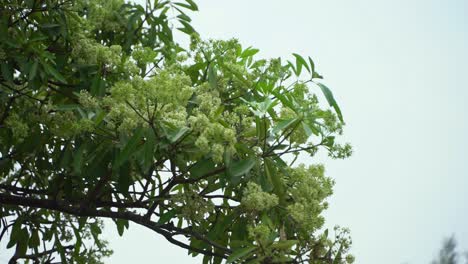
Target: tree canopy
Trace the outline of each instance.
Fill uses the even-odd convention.
[[[321,148],[333,158],[347,158],[351,153],[351,146],[337,142],[344,124],[343,117],[330,89],[323,84],[312,59],[294,53],[289,60],[255,58],[259,49],[242,47],[237,40],[203,40],[191,25],[190,13],[199,9],[193,0],[164,1],[152,0],[143,5],[116,0],[0,0],[0,240],[6,239],[8,248],[14,248],[10,263],[23,260],[35,263],[100,263],[112,252],[101,238],[102,218],[113,219],[119,235],[123,235],[131,222],[165,237],[169,242],[186,249],[192,256],[203,255],[203,263],[352,263],[354,258],[348,253],[351,242],[347,228],[324,229],[322,211],[328,207],[326,199],[332,194],[333,180],[325,175],[323,165],[295,164],[298,155],[314,157]],[[178,44],[173,37],[176,29],[191,39],[188,48]]]

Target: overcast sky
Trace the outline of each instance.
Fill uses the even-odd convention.
[[[291,0],[287,1],[247,0],[199,0],[200,12],[193,15],[193,24],[204,38],[238,38],[243,45],[261,49],[260,57],[288,57],[293,51],[314,58],[317,70],[325,77],[324,83],[332,89],[341,107],[347,124],[344,140],[351,142],[355,150],[353,157],[344,161],[324,160],[329,175],[336,179],[335,193],[330,202],[330,209],[326,212],[328,226],[341,225],[351,229],[354,242],[353,251],[358,263],[368,264],[429,263],[439,248],[443,237],[455,233],[461,248],[468,249],[468,164],[468,122],[466,114],[468,110],[468,0],[386,0]],[[199,263],[200,259],[191,259],[184,250],[171,245],[155,233],[133,226],[122,238],[118,237],[115,227],[110,225],[105,232],[115,253],[106,263]]]

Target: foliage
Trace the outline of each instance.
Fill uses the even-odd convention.
[[[454,236],[452,235],[451,237],[447,238],[443,241],[442,247],[439,252],[438,256],[430,263],[432,264],[455,264],[460,263],[459,252],[457,252],[457,242]],[[468,253],[467,251],[464,255],[464,259],[466,260],[462,263],[468,263]]]
[[[293,165],[300,153],[312,157],[322,148],[333,158],[347,158],[351,153],[350,145],[339,145],[334,138],[342,133],[343,117],[330,89],[318,82],[322,77],[316,70],[312,59],[293,54],[294,61],[256,59],[257,48],[244,48],[236,41],[202,41],[191,25],[187,12],[198,10],[194,1],[148,1],[145,6],[127,3],[122,0],[0,0],[0,197],[1,239],[9,237],[8,247],[16,247],[11,263],[21,258],[43,263],[58,257],[62,262],[98,263],[111,253],[100,237],[102,225],[100,219],[111,218],[121,236],[130,223],[138,224],[164,236],[168,241],[188,250],[193,255],[204,254],[203,263],[241,263],[352,263],[354,258],[347,253],[351,243],[348,230],[336,227],[334,237],[323,230],[324,220],[320,213],[327,207],[326,198],[332,194],[333,180],[325,176],[323,165]],[[182,48],[173,38],[174,28],[191,37],[191,47]],[[315,90],[321,91],[332,109],[323,106]],[[178,240],[178,236],[187,236],[189,243]]]

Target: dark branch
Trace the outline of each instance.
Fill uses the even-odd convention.
[[[231,253],[231,250],[212,241],[201,234],[194,232],[191,230],[178,228],[172,225],[162,224],[151,221],[144,216],[129,212],[117,212],[93,209],[91,208],[80,208],[80,204],[65,204],[64,202],[48,199],[40,199],[4,194],[0,193],[0,203],[4,205],[14,205],[25,206],[35,208],[47,209],[64,213],[76,216],[97,217],[128,220],[140,225],[144,226],[162,235],[167,238],[169,242],[198,253],[211,256],[215,256],[223,258],[227,258],[227,254]],[[207,250],[195,248],[185,244],[173,238],[174,235],[182,235],[195,238],[206,242],[212,246],[221,250],[224,254],[215,253]]]

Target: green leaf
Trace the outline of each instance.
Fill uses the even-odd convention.
[[[272,99],[268,97],[263,101],[258,103],[257,106],[258,111],[264,115],[275,106],[277,105],[279,101],[275,99],[276,100],[272,100]]]
[[[300,72],[298,72],[296,68],[292,62],[288,61],[287,64],[289,67],[290,68],[291,68],[296,76],[299,76]]]
[[[29,81],[33,80],[35,77],[37,73],[38,66],[38,62],[36,59],[32,64],[29,70],[29,74],[28,77]]]
[[[118,174],[117,190],[122,193],[127,194],[128,193],[128,189],[129,187],[132,183],[133,182],[131,174],[131,166],[129,162],[125,162],[120,166]]]
[[[117,228],[119,236],[122,236],[126,227],[128,227],[128,220],[122,219],[119,219],[115,220],[115,221]]]
[[[313,72],[312,78],[315,79],[323,79],[323,76],[322,76],[316,72]]]
[[[91,95],[101,97],[105,95],[105,79],[104,81],[98,73],[93,79],[91,86],[90,93],[91,91]]]
[[[231,166],[232,158],[233,154],[231,149],[227,148],[226,148],[224,153],[223,155],[223,159],[226,167],[230,167]]]
[[[80,107],[80,105],[76,104],[68,104],[66,105],[55,105],[54,109],[58,111],[63,111],[78,110]]]
[[[87,222],[88,218],[89,217],[78,217],[78,219],[79,229],[85,228],[84,227]]]
[[[212,257],[213,256],[205,255],[204,255],[202,264],[207,264],[211,263]]]
[[[58,235],[59,234],[55,233],[55,246],[57,249],[57,251],[59,254],[62,262],[66,264],[67,263],[67,259],[65,254],[65,250],[62,245],[58,237]]]
[[[42,63],[43,66],[46,72],[53,76],[55,79],[62,83],[66,84],[67,82],[63,76],[52,66],[47,63]]]
[[[183,127],[175,130],[173,130],[167,129],[169,130],[168,133],[167,138],[169,139],[170,143],[174,143],[176,142],[189,131],[190,131],[190,128],[186,127]]]
[[[267,121],[268,120],[264,117],[265,118],[261,118],[257,116],[255,120],[256,124],[256,126],[257,138],[261,141],[266,140],[268,128],[267,128],[269,120]]]
[[[182,13],[177,16],[178,18],[188,22],[191,22],[191,18],[185,14],[183,13]]]
[[[304,121],[303,123],[302,121],[302,126],[305,133],[308,139],[312,134],[316,135],[319,135],[320,132],[319,131],[313,124],[309,124],[309,123]]]
[[[324,85],[320,83],[317,83],[317,84],[321,89],[327,100],[330,106],[332,106],[337,114],[340,121],[343,122],[343,117],[340,109],[336,101],[335,100],[333,95],[330,89]]]
[[[74,257],[78,257],[79,255],[80,249],[82,245],[82,237],[80,233],[80,230],[72,226],[76,241],[73,253],[72,253]]]
[[[62,25],[59,24],[45,23],[44,24],[40,24],[39,27],[42,28],[47,29],[58,28]]]
[[[185,1],[189,3],[188,4],[184,3],[174,3],[174,5],[180,6],[193,11],[197,11],[198,10],[198,6],[192,1],[191,0],[187,0]]]
[[[177,211],[175,209],[171,209],[173,210],[168,211],[161,215],[158,221],[158,224],[164,224],[168,222],[170,220],[176,215]]]
[[[276,242],[270,247],[272,247],[277,249],[281,249],[284,250],[289,249],[298,243],[298,240],[281,240]]]
[[[144,131],[142,128],[138,128],[134,133],[132,137],[130,138],[125,146],[122,151],[118,154],[114,163],[114,166],[117,168],[129,159],[130,155],[135,151],[138,146],[138,145],[142,143],[142,136]]]
[[[341,254],[342,256],[343,244],[341,244],[339,250],[338,250],[336,255],[335,256],[334,261],[333,259],[333,264],[340,264],[342,259]]]
[[[194,28],[186,21],[182,20],[179,20],[179,21],[183,26],[182,28],[178,28],[178,30],[179,30],[189,35],[190,35],[195,32],[196,32]]]
[[[152,129],[147,129],[145,134],[145,138],[146,140],[143,146],[143,153],[142,164],[144,171],[147,171],[153,163],[154,159],[154,153],[156,146],[156,137]]]
[[[73,156],[73,171],[74,175],[78,175],[81,174],[82,168],[82,164],[84,153],[86,146],[85,144],[81,144],[76,151]]]
[[[103,111],[99,111],[101,112],[98,112],[96,116],[94,118],[94,124],[97,126],[101,124],[101,123],[107,115],[107,112]]]
[[[27,251],[29,239],[29,234],[26,228],[22,228],[19,233],[17,239],[17,246],[16,253],[21,256],[25,255]]]
[[[14,224],[11,232],[10,239],[9,243],[7,244],[7,248],[10,248],[17,244],[17,242],[19,239],[21,235],[21,227],[22,223],[21,219],[18,219]]]
[[[301,119],[297,118],[291,118],[293,119],[289,119],[278,122],[273,128],[272,131],[273,134],[277,134],[279,132],[284,130],[288,128],[292,125],[294,124],[299,120]]]
[[[299,75],[300,75],[303,66],[304,67],[305,67],[310,74],[311,71],[309,66],[303,57],[298,54],[294,53],[292,54],[296,59],[296,74]]]
[[[278,196],[282,201],[284,199],[285,193],[283,183],[281,179],[281,174],[277,173],[277,170],[274,161],[269,158],[264,159],[265,171],[267,177],[268,177],[273,185],[274,189],[274,191]]]
[[[32,231],[31,237],[30,237],[29,241],[29,245],[31,248],[35,248],[39,246],[40,244],[40,240],[37,228],[36,230]]]
[[[248,173],[253,168],[256,163],[256,160],[252,158],[248,158],[250,159],[241,160],[233,162],[227,171],[229,176],[230,176],[233,183],[240,181],[240,177]]]
[[[203,176],[212,171],[215,169],[215,164],[212,159],[206,159],[196,163],[189,169],[190,177],[196,179]]]
[[[257,247],[252,246],[250,247],[244,248],[234,251],[227,259],[227,260],[226,264],[232,263],[242,258],[244,258],[250,255],[256,248]]]
[[[275,97],[278,98],[283,105],[288,107],[293,110],[295,110],[294,104],[291,98],[286,95],[281,93],[280,89],[275,89],[277,90],[273,90],[272,92]]]
[[[313,73],[315,72],[315,65],[311,57],[309,55],[308,59],[310,64],[312,74]]]
[[[246,49],[241,53],[242,54],[238,57],[243,58],[251,57],[253,56],[259,52],[259,49],[255,49],[250,47]]]
[[[10,64],[6,63],[7,62],[4,62],[0,63],[2,75],[4,79],[10,82],[13,82],[13,69]]]
[[[214,65],[210,65],[208,71],[208,81],[210,85],[212,88],[216,88],[217,86],[217,73]]]
[[[96,223],[92,223],[94,224],[90,224],[90,228],[93,235],[97,236],[97,235],[101,234],[101,230],[98,224]]]
[[[192,0],[185,0],[191,7],[193,11],[198,11],[198,7],[196,3]]]
[[[324,238],[328,238],[328,235],[329,231],[330,230],[326,229],[323,234]]]
[[[293,260],[293,258],[285,256],[279,256],[277,257],[276,257],[272,259],[272,263],[295,263],[291,260]]]

